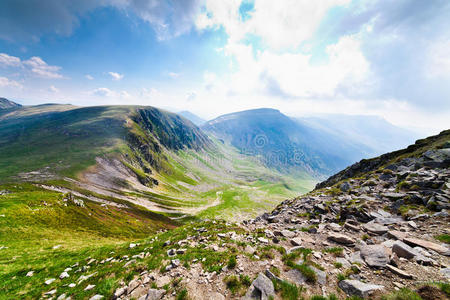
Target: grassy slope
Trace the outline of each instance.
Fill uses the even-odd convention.
[[[125,133],[124,122],[131,109],[130,107],[95,107],[77,108],[66,106],[47,105],[41,107],[25,108],[6,115],[0,115],[0,181],[4,181],[16,174],[38,170],[48,167],[65,176],[73,176],[80,171],[95,163],[95,157],[115,150]]]
[[[106,208],[97,203],[84,200],[85,207],[76,206],[73,202],[62,200],[66,197],[61,193],[44,190],[30,184],[0,185],[0,191],[8,191],[7,195],[0,195],[0,261],[0,295],[6,295],[5,299],[13,295],[6,290],[16,288],[31,298],[37,297],[32,292],[34,285],[23,280],[33,282],[36,278],[23,278],[25,273],[32,269],[40,273],[44,277],[49,276],[56,266],[72,263],[88,252],[101,252],[107,249],[112,249],[118,244],[134,239],[144,238],[162,228],[175,228],[179,224],[165,217],[136,207],[126,208],[119,208],[110,206]],[[57,249],[52,248],[57,245],[61,246]]]
[[[73,177],[95,163],[95,157],[101,155],[112,155],[119,157],[125,152],[131,157],[138,155],[123,141],[127,129],[123,126],[133,107],[100,107],[76,108],[69,106],[43,106],[13,111],[15,119],[0,113],[0,180],[0,191],[7,190],[11,192],[0,197],[0,299],[21,298],[35,298],[57,286],[59,290],[78,295],[80,299],[96,293],[109,296],[120,280],[138,272],[139,268],[123,269],[123,263],[105,266],[101,265],[92,266],[88,273],[99,272],[96,276],[73,289],[62,286],[75,280],[71,278],[56,282],[50,286],[42,284],[46,279],[55,278],[67,267],[77,262],[85,266],[87,257],[106,258],[131,253],[127,248],[129,241],[146,237],[160,228],[172,228],[180,224],[159,214],[128,204],[129,208],[104,207],[97,203],[84,199],[87,208],[78,207],[69,201],[65,203],[63,194],[41,189],[29,183],[18,183],[14,176],[19,173],[45,169],[46,167],[60,175]],[[183,150],[167,152],[161,172],[154,174],[161,184],[152,192],[137,191],[131,196],[145,196],[150,200],[165,205],[191,208],[201,217],[217,217],[234,218],[237,212],[247,217],[255,214],[257,210],[269,209],[282,200],[312,188],[314,180],[307,176],[286,176],[265,168],[259,162],[240,155],[235,149],[215,142],[215,147],[203,151]],[[194,249],[188,254],[190,261],[194,257],[207,257],[206,267],[214,269],[226,262],[228,253],[218,257],[204,249]],[[60,178],[52,178],[49,184],[69,187],[82,193],[121,204],[123,200],[103,196],[84,190]],[[159,251],[145,262],[154,268],[162,266],[163,251]],[[164,234],[167,238],[186,234],[186,226]],[[201,207],[212,204],[217,198],[217,192],[221,192],[220,203],[202,211]],[[84,287],[90,282],[97,282],[96,288],[90,292],[83,292]],[[24,275],[32,269],[36,274],[31,278]],[[146,133],[139,127],[134,129],[141,134]],[[136,172],[144,172],[135,164]],[[56,245],[61,245],[60,249],[52,249]],[[12,180],[17,183],[5,183]]]

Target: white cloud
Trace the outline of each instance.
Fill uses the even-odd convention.
[[[89,74],[87,74],[86,73],[85,78],[89,80],[93,80],[95,78]]]
[[[100,87],[89,92],[90,95],[105,98],[125,99],[127,99],[131,98],[131,96],[128,92],[124,90],[120,91],[115,91],[105,87]]]
[[[31,57],[30,59],[23,61],[23,65],[29,67],[32,73],[38,76],[38,77],[55,79],[62,78],[64,77],[60,74],[59,75],[59,70],[62,68],[58,66],[53,66],[49,65],[39,57]]]
[[[0,53],[0,66],[9,67],[13,67],[23,69],[31,73],[32,75],[43,78],[58,79],[63,77],[59,72],[61,69],[61,67],[48,65],[42,58],[34,56],[27,60],[22,61],[19,57],[11,56],[4,53]]]
[[[223,27],[229,37],[229,42],[234,43],[238,42],[248,34],[252,34],[261,38],[270,48],[275,49],[296,48],[304,41],[312,37],[328,10],[335,6],[348,4],[351,0],[323,0],[319,1],[301,0],[285,0],[281,3],[277,1],[269,0],[258,0],[254,2],[254,9],[249,13],[250,17],[247,21],[243,21],[240,15],[239,10],[242,1],[238,0],[223,1],[211,0],[206,0],[206,12],[198,15],[195,22],[198,29],[215,28]]]
[[[117,81],[122,79],[124,76],[125,75],[114,72],[108,72],[108,73],[112,78],[112,79]]]
[[[450,77],[450,39],[444,39],[431,44],[428,49],[427,57],[427,61],[425,73],[428,77]]]
[[[59,91],[60,90],[53,85],[51,85],[48,90],[53,93],[58,93]]]
[[[11,88],[22,89],[23,87],[19,82],[12,80],[11,80],[6,77],[0,77],[0,87],[5,88]]]
[[[170,72],[168,73],[169,77],[170,77],[174,79],[178,78],[178,76],[179,78],[181,74],[180,73]]]
[[[102,97],[113,97],[117,94],[115,92],[105,87],[100,87],[102,88],[98,88],[90,92],[91,95]]]
[[[21,62],[20,58],[12,56],[9,55],[4,53],[0,53],[0,66],[5,67],[17,67],[21,66]]]

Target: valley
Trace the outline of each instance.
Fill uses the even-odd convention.
[[[261,109],[226,115],[197,126],[179,115],[149,106],[110,106],[82,107],[54,104],[23,106],[3,101],[0,118],[0,299],[188,299],[358,299],[393,294],[396,289],[412,295],[427,282],[425,289],[436,297],[448,297],[448,233],[450,137],[448,130],[436,136],[421,140],[406,148],[353,164],[360,153],[374,153],[375,149],[351,139],[340,142],[326,130],[302,125],[275,110]],[[398,251],[410,251],[412,256]]]

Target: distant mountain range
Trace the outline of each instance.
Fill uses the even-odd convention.
[[[194,114],[189,111],[185,111],[187,110],[178,112],[178,114],[184,117],[189,120],[196,125],[199,126],[203,125],[203,124],[207,121]]]
[[[387,151],[395,150],[414,141],[415,137],[413,133],[394,126],[383,119],[378,117],[348,116],[329,116],[309,118],[291,118],[274,109],[256,109],[223,115],[205,123],[201,128],[205,131],[225,141],[229,142],[245,154],[259,156],[266,164],[279,170],[293,170],[300,169],[318,176],[325,176],[340,170],[353,163],[365,157],[371,157]]]
[[[21,105],[7,99],[5,98],[1,98],[0,96],[0,109],[8,109],[21,107]]]

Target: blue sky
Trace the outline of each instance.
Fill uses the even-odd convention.
[[[309,1],[305,0],[229,0],[174,0],[170,1],[144,0],[78,0],[5,0],[0,2],[0,95],[25,104],[49,102],[70,103],[79,105],[132,104],[152,105],[176,111],[189,110],[207,119],[229,112],[258,107],[273,107],[293,116],[327,113],[379,115],[395,124],[431,133],[450,127],[450,2],[443,0],[368,0],[364,1],[336,0]]]

